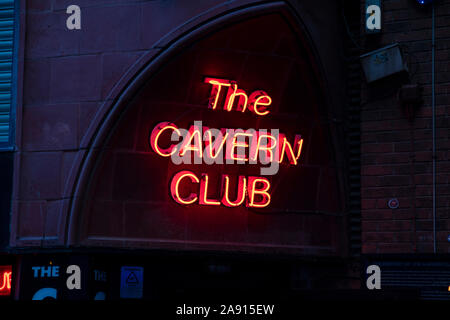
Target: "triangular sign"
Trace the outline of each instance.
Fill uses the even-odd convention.
[[[139,282],[135,274],[133,273],[135,272],[129,272],[131,273],[127,276],[126,281],[127,284],[131,284],[135,285]]]

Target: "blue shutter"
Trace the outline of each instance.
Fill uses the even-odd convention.
[[[14,106],[12,105],[13,85],[13,64],[14,42],[14,31],[15,15],[14,0],[0,0],[0,147],[10,147],[12,143],[11,135],[12,133],[11,121],[13,117],[11,117]]]

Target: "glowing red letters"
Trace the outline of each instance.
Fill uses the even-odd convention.
[[[9,296],[11,293],[11,282],[12,270],[12,266],[8,265],[10,266],[0,266],[0,296]]]
[[[209,175],[203,173],[200,178],[188,170],[184,170],[175,174],[171,182],[170,189],[172,198],[178,203],[185,205],[192,204],[198,201],[199,205],[207,205],[218,206],[222,204],[227,207],[236,207],[242,205],[247,195],[247,200],[245,205],[248,207],[263,208],[269,205],[271,198],[269,191],[271,185],[268,179],[263,177],[255,177],[251,176],[247,178],[244,176],[238,176],[238,185],[236,195],[236,199],[230,199],[230,179],[228,175],[222,175],[221,199],[213,199],[208,197],[209,181]],[[199,190],[196,192],[191,192],[186,195],[181,195],[179,190],[183,187],[189,189]]]
[[[159,140],[164,133],[174,135],[178,138],[182,138],[181,132],[175,124],[168,122],[160,122],[153,130],[150,136],[150,144],[153,150],[162,157],[169,157],[175,154],[182,157],[188,152],[192,152],[199,158],[204,158],[206,163],[206,157],[213,159],[217,158],[221,151],[224,151],[224,158],[239,161],[251,161],[256,162],[259,155],[261,163],[265,163],[275,161],[282,163],[286,155],[287,162],[293,165],[297,165],[302,150],[303,140],[300,135],[295,135],[294,142],[292,145],[283,133],[280,133],[276,136],[262,130],[258,131],[246,132],[242,130],[220,129],[222,133],[220,137],[216,137],[213,142],[211,129],[203,127],[203,134],[197,126],[193,125],[189,128],[187,135],[179,142],[173,143],[168,147],[161,146]],[[244,152],[236,154],[238,149]],[[249,142],[242,141],[246,138]]]
[[[212,85],[208,106],[211,109],[217,109],[218,104],[222,95],[221,94],[224,90],[221,88],[227,88],[225,102],[223,108],[224,110],[231,111],[236,104],[236,110],[244,113],[247,108],[252,112],[258,115],[263,116],[269,114],[268,106],[270,106],[272,102],[271,98],[265,91],[259,90],[255,91],[248,96],[244,90],[240,89],[235,81],[223,79],[213,78],[206,77],[204,82]]]
[[[175,164],[181,157],[189,163],[191,154],[197,159],[203,159],[207,164],[211,164],[210,160],[222,160],[217,157],[224,155],[226,160],[235,160],[239,163],[250,164],[256,164],[259,155],[260,164],[275,163],[282,163],[285,158],[290,165],[297,165],[302,151],[303,138],[296,134],[292,145],[283,133],[269,133],[265,130],[249,130],[221,128],[217,130],[203,127],[196,122],[187,130],[179,128],[174,124],[166,121],[156,125],[150,134],[150,147],[159,155],[163,157],[171,157]],[[224,173],[221,177],[221,187],[215,198],[210,196],[212,185],[208,174],[203,173],[199,176],[188,170],[183,170],[173,176],[170,185],[170,193],[174,201],[182,205],[190,205],[196,203],[200,205],[235,207],[243,205],[254,208],[265,208],[271,203],[270,182],[267,178],[251,176],[237,176],[237,188],[232,188],[229,176]],[[217,110],[221,103],[222,108],[228,112],[233,110],[243,112],[247,110],[259,116],[264,116],[270,113],[269,107],[272,103],[272,98],[264,91],[258,89],[249,95],[232,80],[206,77],[203,82],[212,85],[208,105],[208,109]],[[230,192],[231,188],[236,192]],[[186,153],[188,157],[184,159]]]

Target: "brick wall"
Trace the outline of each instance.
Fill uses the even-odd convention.
[[[14,167],[10,247],[40,246],[67,246],[72,235],[67,235],[71,219],[71,204],[77,202],[74,198],[76,184],[85,156],[91,148],[99,128],[115,101],[139,71],[183,33],[238,9],[268,5],[256,0],[207,0],[195,1],[175,0],[168,1],[126,0],[71,1],[59,0],[21,0],[21,55],[19,59],[20,78],[19,85],[23,87],[23,95],[17,109],[17,134]],[[341,34],[337,3],[333,0],[324,0],[328,5],[318,2],[294,1],[290,3],[306,26],[313,41],[325,74],[332,105],[330,113],[341,114],[344,94],[341,61]],[[66,30],[66,7],[75,3],[81,7],[81,30],[72,31]],[[346,234],[344,230],[339,236],[345,238]],[[337,54],[328,54],[331,50]]]
[[[361,30],[363,52],[398,42],[401,46],[409,66],[409,77],[400,76],[385,80],[373,85],[363,84],[361,110],[361,132],[362,234],[362,253],[433,253],[432,168],[432,132],[431,61],[432,15],[431,7],[420,7],[415,1],[403,0],[385,0],[382,7],[383,22],[381,35],[365,36]],[[450,233],[450,219],[449,215],[450,193],[449,183],[450,171],[450,131],[449,122],[450,98],[450,1],[444,0],[436,5],[436,148],[436,232],[438,253],[450,253],[450,243],[446,240]],[[396,96],[400,83],[416,83],[423,86],[423,104],[418,110],[413,120],[409,121],[406,114],[399,105]],[[388,201],[392,198],[398,198],[400,205],[398,209],[388,209]],[[365,1],[361,1],[362,9]]]

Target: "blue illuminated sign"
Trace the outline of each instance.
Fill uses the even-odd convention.
[[[120,294],[120,298],[131,299],[139,299],[143,297],[143,274],[144,270],[143,267],[133,267],[125,266],[121,268],[121,277]]]

